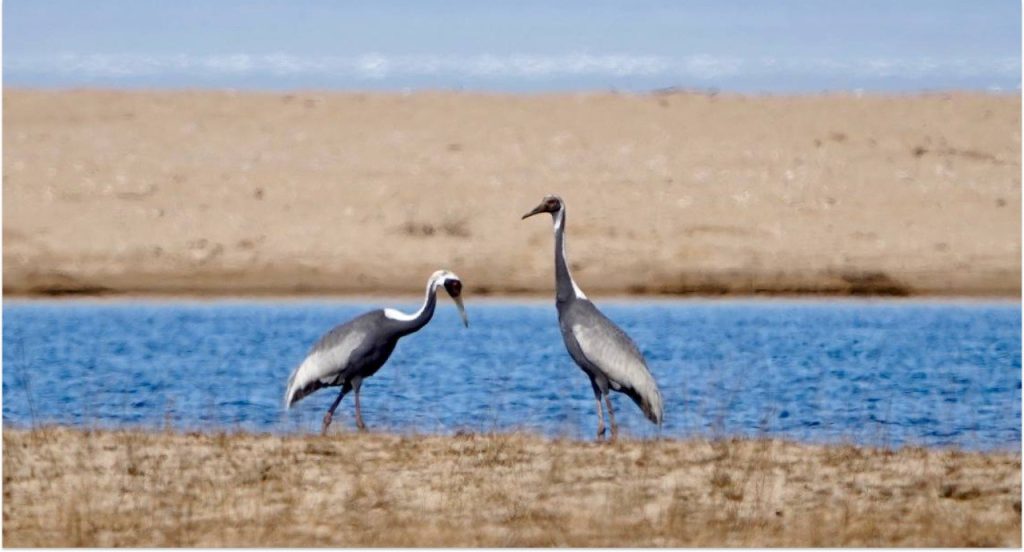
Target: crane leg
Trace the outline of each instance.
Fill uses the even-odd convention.
[[[602,392],[596,381],[592,377],[591,382],[597,408],[598,425],[597,432],[597,441],[603,441],[605,434],[605,426],[601,400]]]
[[[366,426],[361,415],[360,396],[361,380],[357,380],[354,384],[355,394],[355,409],[356,425],[360,431],[366,431]]]
[[[611,426],[611,440],[613,441],[617,439],[618,432],[613,410],[612,403],[610,398],[610,394],[605,394],[605,398],[610,426]]]
[[[343,385],[341,390],[323,418],[321,435],[326,435],[328,428],[332,421],[334,412],[340,403],[345,394],[352,389],[350,385],[347,383]]]

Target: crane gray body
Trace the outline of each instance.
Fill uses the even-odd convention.
[[[399,338],[420,328],[405,328],[408,324],[387,318],[382,308],[361,315],[335,327],[317,341],[310,350],[304,362],[293,371],[288,382],[289,394],[287,398],[287,407],[323,387],[350,386],[356,378],[364,379],[375,374],[390,357],[396,346]],[[295,385],[300,373],[306,376],[305,365],[311,377],[303,378],[301,385]]]
[[[399,339],[420,329],[430,321],[436,308],[436,288],[442,284],[456,302],[465,323],[465,317],[460,298],[461,283],[454,274],[446,271],[437,271],[429,280],[423,305],[415,314],[405,314],[393,309],[379,309],[365,313],[334,328],[317,340],[301,364],[294,369],[289,377],[285,397],[285,406],[289,407],[317,390],[327,387],[341,387],[340,392],[324,418],[323,431],[330,425],[334,411],[344,396],[351,391],[355,391],[355,409],[357,427],[364,429],[359,400],[362,381],[376,373],[387,361],[395,349]]]
[[[587,299],[573,299],[565,303],[556,303],[559,314],[559,323],[564,342],[571,357],[589,377],[597,399],[607,395],[612,390],[625,394],[640,408],[648,419],[660,425],[662,417],[661,397],[653,378],[650,374],[642,354],[630,337],[602,313]]]
[[[543,212],[552,213],[555,238],[555,259],[556,305],[561,333],[569,354],[589,378],[594,392],[599,420],[597,438],[603,438],[605,429],[601,402],[606,401],[613,438],[618,432],[608,391],[617,391],[629,396],[641,409],[648,419],[660,425],[663,418],[662,396],[640,350],[629,336],[601,312],[585,295],[572,278],[565,256],[565,204],[558,196],[549,196],[533,211],[522,218]]]

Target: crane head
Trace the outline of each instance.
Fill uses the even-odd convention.
[[[466,314],[461,296],[463,285],[459,277],[454,273],[446,270],[435,273],[434,278],[443,286],[445,290],[453,300],[458,308],[459,314],[465,326],[468,327],[468,319]]]
[[[522,219],[541,213],[550,213],[554,215],[563,209],[564,206],[561,198],[555,195],[547,195],[542,200],[540,204],[528,213],[522,216]]]

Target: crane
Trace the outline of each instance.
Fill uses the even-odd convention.
[[[663,419],[663,408],[661,394],[641,352],[631,338],[600,311],[586,296],[573,279],[565,256],[565,236],[566,210],[564,201],[558,196],[548,195],[531,211],[523,215],[522,219],[543,213],[550,213],[553,221],[555,246],[556,305],[562,336],[569,354],[590,379],[596,402],[598,421],[597,440],[604,439],[606,429],[602,409],[602,397],[606,403],[612,439],[616,439],[618,432],[609,392],[613,390],[625,394],[635,402],[650,421],[660,426]]]
[[[443,287],[455,302],[464,325],[469,326],[461,297],[462,283],[458,276],[448,270],[439,270],[431,275],[427,283],[424,301],[418,312],[407,314],[391,308],[379,309],[365,313],[330,330],[315,343],[305,358],[292,372],[289,378],[285,395],[285,407],[289,408],[298,401],[321,388],[341,386],[341,390],[323,418],[322,433],[326,434],[336,409],[344,396],[351,391],[355,391],[355,416],[357,427],[362,431],[367,430],[360,409],[360,388],[363,380],[375,374],[386,362],[394,350],[399,339],[420,329],[430,321],[434,313],[438,287]]]

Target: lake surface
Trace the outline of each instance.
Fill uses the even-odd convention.
[[[628,436],[778,436],[808,442],[850,442],[888,446],[914,445],[957,446],[972,449],[1019,449],[1021,441],[1021,310],[1016,302],[726,300],[722,301],[605,301],[597,303],[640,344],[665,399],[665,424],[660,430],[645,420],[629,398],[613,393],[620,429]],[[314,341],[332,326],[382,303],[413,311],[417,301],[120,301],[6,301],[3,308],[3,422],[6,427],[48,423],[106,427],[140,426],[206,430],[237,429],[278,432],[318,432],[322,414],[336,395],[333,389],[320,390],[286,412],[281,406],[286,379]],[[446,297],[430,325],[400,342],[389,363],[363,385],[363,414],[371,430],[404,432],[433,432],[529,430],[555,436],[592,438],[596,423],[591,386],[563,348],[552,301],[475,300],[470,296],[467,306],[471,326],[464,330]],[[337,427],[352,430],[352,398],[345,397],[334,419]]]

